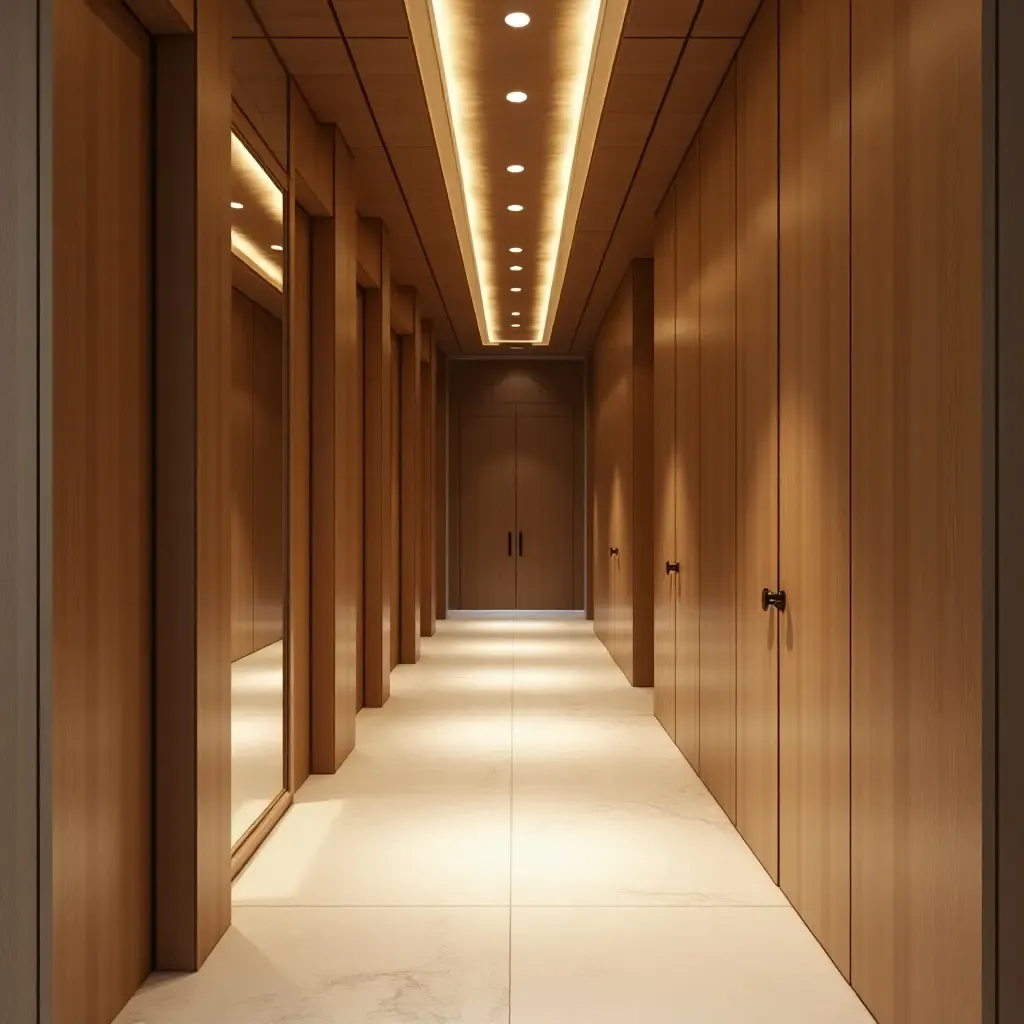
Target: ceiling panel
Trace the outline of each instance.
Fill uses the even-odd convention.
[[[740,38],[745,35],[762,0],[706,0],[697,20],[694,32],[695,37],[727,37]]]
[[[410,34],[403,0],[333,0],[333,5],[338,15],[345,36],[350,39],[365,37],[406,37]]]
[[[700,0],[632,0],[623,33],[627,37],[684,37],[688,34]]]
[[[327,0],[249,0],[269,35],[274,38],[287,37],[335,36],[339,33],[336,22]]]
[[[432,127],[411,42],[407,39],[357,39],[350,42],[354,60],[386,147],[435,147]]]

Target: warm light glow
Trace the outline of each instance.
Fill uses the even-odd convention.
[[[523,165],[516,164],[512,164],[507,167],[507,171],[514,174],[522,173],[525,169]]]
[[[528,14],[521,12],[514,12],[507,15],[504,20],[507,25],[514,28],[523,28],[530,24],[531,19]]]
[[[522,314],[518,311],[514,311],[511,315],[515,317],[518,317]]]
[[[519,328],[521,325],[518,323],[515,323],[511,324],[512,328]]]
[[[236,210],[240,210],[244,208],[244,203],[232,201],[230,205],[232,209]]]
[[[232,252],[275,287],[278,291],[283,291],[283,275],[281,269],[267,256],[260,249],[255,243],[245,235],[233,228],[231,232],[231,246]]]
[[[523,270],[522,266],[516,265],[511,265],[510,270],[514,272],[519,272]]]
[[[509,290],[514,293],[518,293],[522,291],[522,287],[513,287]]]
[[[283,245],[273,244],[269,247],[275,251],[283,251]]]
[[[231,229],[231,250],[241,260],[278,290],[283,292],[283,269],[267,249],[283,249],[280,245],[270,240],[283,237],[284,211],[284,195],[274,180],[238,136],[233,133],[231,139],[231,171],[236,193],[244,197],[248,207],[245,216],[237,218]],[[241,202],[233,201],[230,205],[235,209],[245,208]]]
[[[516,104],[524,103],[528,98],[526,93],[521,91],[516,90],[508,93],[506,96],[507,101]]]
[[[515,254],[524,252],[523,251],[522,247],[518,247],[514,246],[515,247],[510,247],[509,252]]]
[[[506,208],[511,212],[522,212],[524,208],[521,204],[511,204]]]

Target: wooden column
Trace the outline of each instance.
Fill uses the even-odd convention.
[[[435,470],[434,474],[435,496],[435,527],[434,532],[435,554],[435,613],[437,619],[447,619],[447,595],[448,483],[448,404],[447,355],[435,344],[434,353],[436,366],[435,375],[435,431],[434,446]]]
[[[312,766],[314,773],[333,774],[354,747],[356,695],[359,685],[358,633],[362,595],[362,347],[357,336],[357,217],[351,155],[339,132],[334,131],[334,218],[313,221],[313,286],[312,349],[313,366],[312,487],[312,705]]]
[[[421,566],[420,579],[421,607],[420,630],[421,636],[432,636],[436,630],[437,607],[436,600],[436,580],[437,562],[435,536],[437,513],[435,490],[437,477],[436,452],[437,405],[437,360],[436,347],[429,322],[424,324],[421,371],[421,429],[420,433],[422,514],[420,518],[421,530]]]
[[[230,565],[227,441],[230,316],[229,230],[231,115],[230,32],[229,5],[221,0],[197,0],[194,35],[158,38],[156,45],[156,325],[155,666],[155,967],[165,970],[196,970],[230,925]]]
[[[391,477],[391,274],[387,229],[380,220],[360,221],[366,261],[374,263],[376,286],[365,289],[365,417],[364,421],[365,489],[364,545],[365,557],[364,602],[364,705],[370,707],[382,707],[390,694],[391,648],[391,580],[390,557]]]
[[[423,331],[418,306],[413,292],[414,317],[413,332],[400,338],[400,449],[401,453],[400,514],[400,599],[399,603],[400,663],[412,664],[419,661],[421,601],[420,588],[421,550],[422,546],[420,520],[422,505],[419,461],[421,420],[421,378],[420,371]]]

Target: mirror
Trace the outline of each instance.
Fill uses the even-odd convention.
[[[286,460],[287,442],[285,294],[286,199],[274,160],[287,135],[287,78],[244,0],[238,0],[232,55],[232,75],[235,111],[231,148],[231,274],[232,288],[230,418],[231,585],[231,841],[233,850],[255,828],[286,787],[286,499]]]

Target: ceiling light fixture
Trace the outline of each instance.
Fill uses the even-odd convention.
[[[508,211],[513,212],[522,212],[524,208],[521,204],[512,204],[507,207]]]
[[[511,271],[516,272],[522,271],[522,267],[518,265],[512,265],[510,268]]]
[[[278,244],[273,244],[269,247],[274,251],[279,251],[277,252],[283,251],[283,246]]]
[[[239,210],[244,208],[244,204],[233,200],[230,204],[231,208],[235,210]]]
[[[521,325],[518,323],[512,323],[511,326],[513,328],[519,328]]]
[[[516,90],[506,94],[506,100],[511,103],[518,104],[524,103],[528,98],[527,94],[522,91]]]
[[[523,165],[517,164],[511,164],[506,168],[509,173],[517,174],[524,172],[525,168]]]
[[[530,24],[531,19],[528,14],[521,12],[514,12],[507,15],[504,20],[507,25],[513,28],[523,28]]]
[[[521,315],[520,311],[515,311],[511,313],[511,316],[516,317],[522,316]]]
[[[509,253],[522,253],[523,251],[522,247],[513,246],[509,248]]]
[[[509,290],[514,293],[518,293],[522,291],[522,287],[513,287]]]

